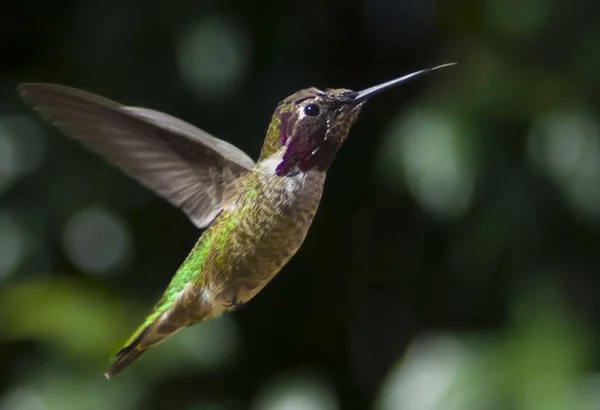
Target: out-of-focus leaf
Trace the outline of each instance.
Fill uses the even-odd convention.
[[[7,284],[0,292],[0,309],[4,318],[0,331],[0,336],[6,340],[33,339],[51,343],[63,349],[66,354],[79,359],[89,358],[94,359],[103,358],[105,361],[116,340],[122,337],[134,327],[134,317],[139,317],[138,310],[133,304],[127,303],[78,281],[60,280],[48,280],[44,281],[16,282]]]
[[[513,303],[513,327],[499,356],[498,370],[504,369],[504,385],[510,395],[515,398],[516,408],[520,410],[555,410],[572,409],[578,402],[578,388],[585,374],[589,369],[590,352],[589,347],[590,339],[583,324],[569,311],[555,283],[545,281],[535,281],[529,286],[522,286]]]

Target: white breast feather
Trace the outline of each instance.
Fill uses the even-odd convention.
[[[274,176],[274,178],[281,178],[277,182],[281,183],[284,193],[284,205],[292,205],[296,200],[304,195],[308,195],[313,192],[313,185],[318,183],[319,178],[318,177],[319,172],[313,170],[306,172],[299,172],[297,175],[289,177],[279,177],[275,176],[275,170],[282,160],[284,150],[282,150],[258,164],[257,169],[258,172],[263,172]]]

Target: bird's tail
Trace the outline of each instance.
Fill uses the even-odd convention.
[[[117,352],[111,365],[104,374],[106,378],[110,378],[124,369],[150,347],[164,341],[182,329],[196,323],[207,320],[215,316],[218,312],[213,311],[213,306],[208,302],[201,300],[197,297],[197,290],[192,289],[181,293],[174,304],[166,304],[161,301],[125,344],[123,348]]]
[[[149,326],[132,342],[126,345],[117,352],[110,367],[106,370],[104,374],[107,379],[109,379],[113,376],[121,371],[125,368],[141,355],[149,347],[142,347],[142,341],[145,335],[149,330]]]
[[[164,329],[170,327],[161,325],[161,315],[156,315],[157,312],[152,312],[156,314],[149,316],[144,324],[137,329],[126,343],[115,355],[112,363],[104,374],[107,379],[122,371],[150,347],[163,341],[179,330],[178,328]]]

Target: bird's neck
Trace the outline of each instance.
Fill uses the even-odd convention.
[[[255,167],[255,171],[256,171],[262,174],[277,176],[276,171],[278,167],[284,159],[284,156],[286,149],[285,145],[273,154],[263,159],[259,160]],[[294,167],[286,176],[280,176],[280,178],[296,178],[316,174],[321,174],[324,178],[327,172],[323,170],[312,169],[307,171],[301,171],[298,167]]]

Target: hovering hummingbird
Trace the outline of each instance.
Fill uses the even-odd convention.
[[[146,108],[128,107],[82,90],[51,84],[22,84],[17,88],[23,100],[34,108],[43,118],[147,187],[183,211],[197,228],[206,229],[174,276],[160,300],[141,325],[117,353],[105,375],[108,379],[125,368],[150,347],[165,340],[183,328],[208,320],[248,302],[280,271],[301,246],[320,202],[327,170],[367,99],[383,91],[434,70],[455,64],[451,63],[415,72],[359,92],[346,89],[302,89],[277,104],[257,163],[234,146],[172,116]]]

